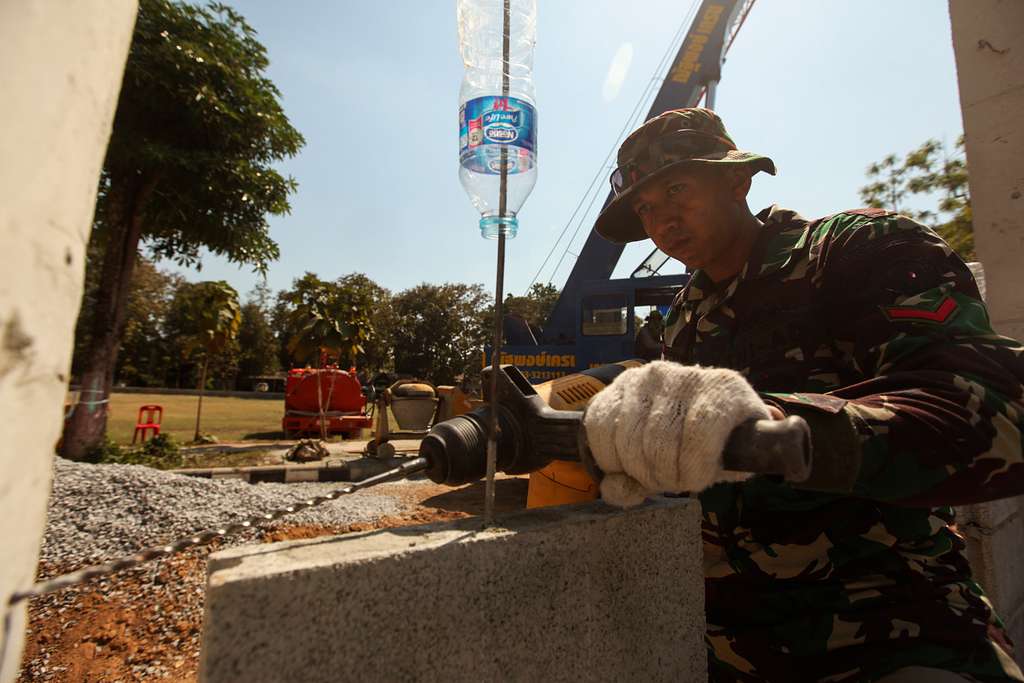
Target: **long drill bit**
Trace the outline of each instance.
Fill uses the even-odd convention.
[[[500,364],[503,335],[503,287],[505,259],[505,230],[502,225],[498,235],[495,300],[494,313],[495,317],[491,367],[489,430],[488,439],[484,515],[484,523],[486,527],[492,526],[494,520],[495,478],[497,454],[498,427],[498,411],[497,370]],[[503,0],[502,85],[502,97],[509,97],[510,57],[510,0]],[[500,154],[499,217],[505,217],[507,208],[508,145],[501,145]]]

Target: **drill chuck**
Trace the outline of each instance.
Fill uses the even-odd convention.
[[[486,454],[488,435],[489,408],[483,408],[466,414],[457,416],[435,425],[420,444],[420,455],[427,458],[429,462],[427,473],[430,479],[436,483],[455,486],[479,480],[486,475]],[[499,406],[499,431],[497,471],[506,471],[517,450],[516,436],[519,429],[503,406]]]

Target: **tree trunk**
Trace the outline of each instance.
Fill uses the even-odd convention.
[[[200,422],[202,403],[205,387],[209,358],[209,352],[204,357],[204,358],[198,390],[199,390],[195,428],[195,432],[193,441],[198,442],[200,438]]]
[[[93,317],[89,325],[91,333],[84,355],[80,401],[67,424],[62,444],[62,456],[72,460],[83,460],[102,440],[106,431],[110,390],[112,386],[118,351],[126,317],[126,305],[142,229],[142,210],[156,184],[156,178],[130,177],[112,179],[108,194],[104,201],[107,221],[103,228],[105,245],[101,274]]]

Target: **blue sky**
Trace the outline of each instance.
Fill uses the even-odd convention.
[[[425,282],[480,282],[493,291],[496,245],[479,237],[478,216],[457,180],[458,92],[462,73],[453,0],[391,0],[387,2],[234,0],[233,4],[256,29],[272,60],[268,73],[282,92],[284,110],[308,142],[300,154],[280,167],[299,181],[290,216],[271,217],[271,234],[281,247],[281,259],[270,266],[267,284],[276,291],[308,270],[326,279],[361,271],[394,292]],[[857,206],[866,166],[892,152],[904,153],[932,136],[952,144],[962,129],[947,6],[945,0],[758,0],[727,58],[715,107],[739,146],[773,157],[779,176],[757,175],[749,201],[754,210],[776,202],[811,217]],[[525,291],[608,155],[689,8],[692,0],[539,0],[535,75],[539,124],[539,178],[520,215],[520,234],[507,244],[506,291]],[[258,280],[252,272],[207,254],[201,272],[182,270],[190,280],[226,279],[244,295]],[[567,243],[563,240],[539,279],[561,286],[571,267],[572,253],[552,272]],[[600,195],[569,248],[577,252],[606,193],[609,168],[601,171]],[[647,241],[627,248],[617,272],[626,276],[653,246]]]

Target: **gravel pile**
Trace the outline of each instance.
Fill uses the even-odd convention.
[[[85,680],[195,680],[200,645],[209,545],[31,600],[28,645],[18,683],[60,683]],[[57,458],[39,574],[46,577],[124,555],[148,546],[169,542],[192,533],[344,487],[344,483],[249,484],[238,480],[215,480],[187,477],[138,466],[82,464]],[[260,530],[301,526],[343,527],[403,513],[409,505],[395,501],[397,490],[388,484],[375,491],[360,492],[281,519]],[[218,548],[259,541],[259,531],[246,531],[218,542]]]
[[[184,476],[134,465],[92,465],[55,458],[55,474],[41,559],[44,566],[67,567],[108,560],[152,545],[167,543],[196,532],[277,508],[343,487],[345,483],[251,484],[237,480],[211,480]],[[364,491],[283,518],[274,525],[314,525],[333,526],[369,521],[400,512],[402,507],[390,497]],[[254,532],[244,532],[221,546],[253,541]]]

